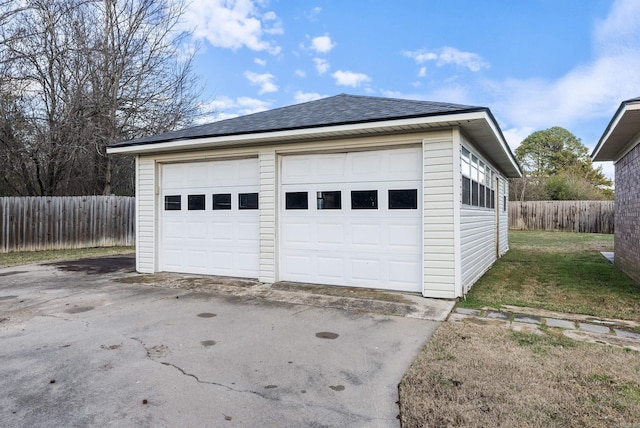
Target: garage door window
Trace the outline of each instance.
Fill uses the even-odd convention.
[[[317,210],[336,209],[341,209],[341,191],[318,191],[317,194]]]
[[[308,209],[308,196],[307,192],[287,192],[285,196],[285,206],[287,210],[294,209]]]
[[[368,190],[366,191],[351,191],[351,209],[378,209],[378,197],[377,190]]]
[[[230,192],[225,194],[212,194],[212,210],[231,210],[231,196]]]
[[[168,195],[166,196],[165,197],[165,210],[169,211],[174,210],[181,210],[181,195]]]
[[[258,209],[258,193],[239,193],[239,209],[241,210],[254,209]]]
[[[205,208],[205,196],[204,194],[200,194],[198,195],[188,195],[188,210],[204,210]]]
[[[405,190],[389,190],[388,193],[389,209],[417,209],[417,189],[409,189]]]

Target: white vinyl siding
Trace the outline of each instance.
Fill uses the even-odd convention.
[[[500,236],[500,246],[499,250],[501,256],[509,250],[508,240],[508,232],[509,228],[508,223],[508,196],[509,194],[508,181],[505,177],[500,177],[500,200],[495,206],[499,206],[500,212],[499,211],[500,221],[500,228],[499,232]],[[507,206],[503,205],[506,200]],[[507,198],[503,198],[504,195]]]
[[[504,247],[506,240],[506,231],[508,227],[507,221],[503,217],[502,206],[503,208],[502,198],[504,190],[502,186],[505,180],[488,160],[480,154],[469,140],[463,138],[463,144],[473,157],[477,157],[478,164],[483,163],[493,172],[490,184],[494,189],[494,208],[489,208],[462,204],[460,211],[460,241],[461,269],[463,292],[466,294],[476,281],[490,268],[497,258],[497,251],[503,252],[497,248],[497,221],[499,216],[500,222],[499,226],[500,232],[505,231],[505,236],[500,236],[500,248]],[[497,176],[501,184],[497,185],[495,181]],[[462,200],[462,193],[458,197]]]
[[[156,235],[156,197],[155,193],[156,185],[156,172],[154,159],[150,157],[142,157],[138,156],[136,160],[137,171],[136,180],[136,271],[143,273],[154,273],[156,269],[155,259]]]
[[[471,287],[490,267],[496,259],[496,250],[495,233],[496,229],[495,220],[495,211],[491,210],[483,210],[463,207],[461,211],[461,247],[462,269],[462,283],[466,293]]]
[[[447,298],[456,298],[455,283],[456,250],[455,245],[454,196],[459,194],[454,191],[455,183],[453,171],[454,152],[452,135],[444,137],[424,138],[423,143],[423,241],[424,245],[423,274],[423,295],[428,297]],[[455,161],[459,162],[459,155],[456,151]]]
[[[276,281],[276,207],[276,154],[274,149],[261,151],[259,155],[259,177],[260,189],[259,193],[260,203],[259,223],[260,235],[259,241],[260,249],[260,257],[259,280],[262,282],[271,283]]]

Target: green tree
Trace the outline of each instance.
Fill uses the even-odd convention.
[[[611,189],[612,182],[603,173],[601,167],[595,168],[590,157],[587,147],[582,144],[581,140],[564,128],[558,126],[535,132],[527,137],[515,151],[515,155],[523,170],[525,176],[521,179],[512,180],[512,199],[519,200],[564,199],[609,199],[613,197]]]

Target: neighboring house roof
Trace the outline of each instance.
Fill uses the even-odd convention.
[[[594,161],[619,161],[623,156],[640,143],[640,103],[640,97],[623,101],[611,120],[591,155]]]
[[[282,143],[303,140],[378,134],[459,126],[494,160],[508,177],[520,177],[521,172],[489,108],[445,103],[341,94],[335,96],[215,122],[203,125],[113,144],[108,147],[108,153],[146,153],[263,144],[274,142]]]

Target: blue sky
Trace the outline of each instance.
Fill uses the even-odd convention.
[[[199,118],[201,122],[223,119],[343,93],[448,102],[490,107],[513,150],[531,132],[557,125],[569,129],[589,148],[594,147],[620,102],[640,95],[640,0],[404,0],[390,1],[368,0],[191,0],[182,24],[193,31],[192,41],[197,47],[194,70],[202,79],[203,111],[216,113]],[[603,167],[608,176],[613,176],[613,166],[605,163]]]

